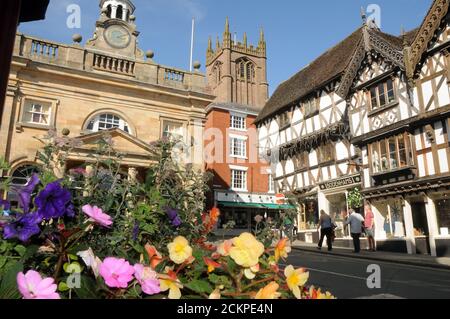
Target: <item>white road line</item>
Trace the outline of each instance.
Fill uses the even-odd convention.
[[[348,275],[345,274],[328,271],[316,269],[305,267],[308,271],[322,273],[328,274],[336,276],[344,277],[361,280],[365,281],[368,279],[366,278],[356,276]],[[288,265],[282,264],[282,266],[286,267]]]

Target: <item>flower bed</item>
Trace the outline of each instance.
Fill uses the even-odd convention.
[[[51,299],[68,298],[91,299],[103,298],[110,299],[122,298],[217,299],[273,299],[286,298],[309,299],[331,299],[332,295],[307,286],[309,275],[308,270],[291,266],[281,269],[278,262],[287,259],[290,249],[288,238],[282,238],[273,248],[271,239],[261,220],[255,234],[246,233],[230,240],[213,243],[207,241],[221,214],[217,208],[202,214],[208,176],[189,167],[180,167],[171,156],[172,143],[164,140],[153,145],[158,162],[150,167],[145,182],[121,175],[120,154],[115,153],[107,135],[99,144],[97,154],[89,165],[71,170],[61,177],[57,173],[65,164],[65,156],[76,143],[69,139],[51,134],[44,139],[45,145],[40,157],[43,164],[42,173],[33,175],[26,186],[13,190],[8,180],[2,185],[3,189],[17,192],[19,200],[18,207],[14,207],[6,200],[0,201],[1,230],[3,239],[0,243],[0,298]],[[1,169],[9,169],[3,162]]]

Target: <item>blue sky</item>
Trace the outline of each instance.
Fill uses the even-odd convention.
[[[162,64],[187,69],[189,65],[189,56],[191,25],[191,20],[194,16],[197,22],[194,58],[204,65],[207,42],[209,34],[215,39],[217,35],[222,35],[226,16],[230,16],[231,31],[237,33],[238,39],[242,39],[243,32],[247,32],[250,43],[257,44],[260,26],[264,28],[268,47],[268,75],[271,93],[283,81],[287,79],[327,49],[343,39],[361,25],[360,10],[371,4],[377,4],[381,10],[381,25],[384,32],[399,35],[402,26],[407,30],[417,27],[422,21],[433,0],[281,0],[275,1],[261,0],[135,0],[137,22],[140,33],[139,44],[144,51],[150,49],[155,52],[155,61]],[[83,34],[83,42],[92,36],[99,13],[98,0],[51,0],[46,20],[23,24],[18,28],[21,32],[43,38],[70,44],[73,33]],[[81,8],[81,29],[69,29],[66,24],[67,16],[66,9],[69,4],[78,4]]]

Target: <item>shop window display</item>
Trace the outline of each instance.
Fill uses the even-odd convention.
[[[435,201],[436,210],[437,214],[438,225],[440,232],[441,236],[442,235],[448,236],[450,227],[450,200],[447,198],[446,198]]]

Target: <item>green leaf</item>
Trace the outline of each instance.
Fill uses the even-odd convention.
[[[17,288],[17,274],[23,271],[23,264],[20,262],[13,262],[13,263],[9,268],[2,278],[0,285],[0,299],[20,299],[20,294]]]
[[[74,290],[77,295],[80,299],[99,299],[100,297],[97,292],[97,285],[95,281],[91,278],[86,276],[81,276],[81,283],[80,288],[75,288]]]
[[[212,293],[213,289],[210,284],[206,281],[202,280],[194,280],[184,285],[187,287],[187,288],[197,293],[208,293],[208,294]]]
[[[231,281],[228,277],[224,276],[220,276],[215,274],[210,274],[208,279],[209,279],[214,285],[219,286],[223,285],[224,287],[229,288],[232,286],[232,282]]]
[[[21,260],[24,262],[31,258],[32,257],[36,254],[39,248],[39,246],[35,245],[31,245],[26,248],[26,252],[21,256]]]
[[[21,245],[17,245],[14,249],[21,257],[25,255],[27,248],[25,246]]]
[[[66,283],[67,282],[60,282],[58,286],[58,291],[62,292],[66,292],[66,291],[70,290],[70,289]]]
[[[0,254],[0,271],[6,263],[7,261],[7,257],[5,256],[1,256]]]
[[[78,256],[72,254],[68,254],[68,258],[71,260],[76,261],[78,260]]]

